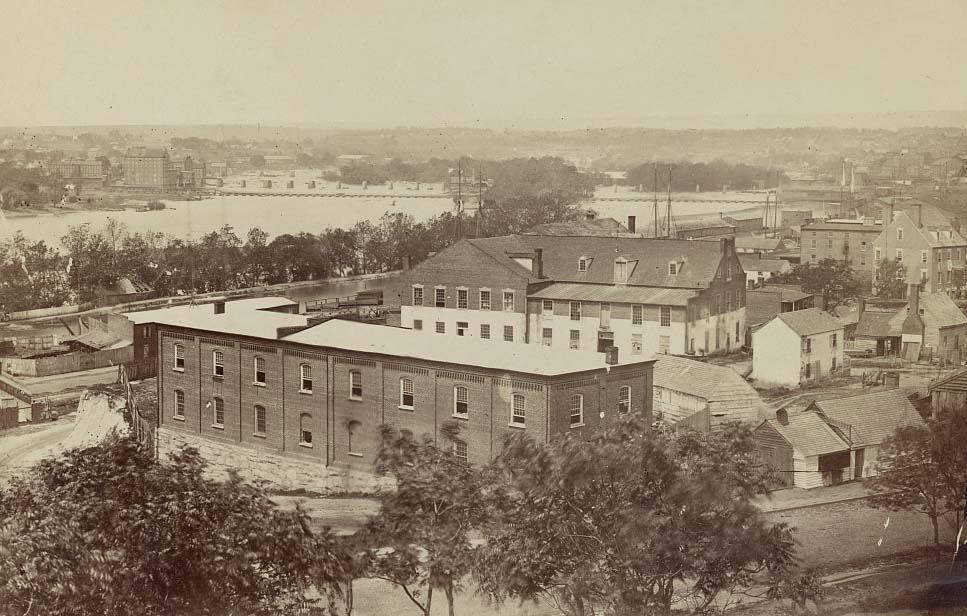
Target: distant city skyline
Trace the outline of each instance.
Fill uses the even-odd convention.
[[[790,2],[740,1],[724,3],[619,1],[590,4],[531,1],[477,5],[431,1],[406,3],[383,1],[344,3],[293,0],[267,11],[264,4],[247,1],[86,3],[0,1],[14,32],[0,40],[0,81],[6,88],[0,103],[0,126],[37,126],[247,124],[348,128],[451,126],[546,130],[612,126],[727,128],[815,125],[900,127],[919,123],[967,126],[967,82],[962,78],[961,59],[967,56],[967,2]]]

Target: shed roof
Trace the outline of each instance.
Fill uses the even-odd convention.
[[[662,305],[686,306],[689,299],[697,296],[697,292],[686,289],[672,289],[648,287],[636,287],[596,284],[574,283],[553,283],[527,296],[531,298],[577,301]]]
[[[929,389],[931,392],[935,390],[939,391],[956,392],[967,392],[967,369],[958,372],[934,382],[929,385]]]
[[[832,315],[818,308],[809,308],[807,309],[782,313],[776,316],[797,333],[801,336],[805,336],[843,329],[843,325],[836,320]]]
[[[685,393],[710,401],[725,401],[759,399],[757,391],[731,368],[673,355],[657,355],[654,371],[654,386]]]
[[[812,405],[830,419],[846,426],[836,425],[855,446],[866,446],[879,445],[899,427],[907,425],[923,425],[923,420],[902,390],[892,389],[872,393],[825,400],[817,400]]]
[[[766,420],[772,427],[803,456],[808,457],[833,453],[849,450],[849,445],[819,414],[812,412],[805,412],[790,416],[787,424],[782,424],[776,419]]]
[[[322,347],[372,353],[521,373],[551,376],[608,368],[604,354],[573,350],[551,349],[542,345],[517,344],[509,345],[468,337],[455,344],[452,339],[434,338],[432,334],[420,333],[405,329],[348,321],[330,320],[284,337],[288,341]],[[647,357],[621,363],[626,364],[650,363],[654,359]]]
[[[759,255],[747,254],[740,254],[739,259],[745,272],[780,272],[791,269],[789,262],[782,259],[762,259]]]
[[[855,336],[871,338],[875,338],[898,337],[902,335],[900,324],[894,322],[894,318],[898,313],[895,311],[865,311],[861,314],[854,333]]]
[[[949,296],[944,293],[930,293],[921,295],[919,300],[920,306],[924,311],[924,315],[929,322],[930,326],[943,327],[947,327],[967,324],[967,317],[963,312]]]

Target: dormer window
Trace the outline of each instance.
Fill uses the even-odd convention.
[[[677,275],[678,271],[678,263],[674,261],[670,261],[668,264],[668,274],[671,275]]]
[[[590,260],[586,257],[583,256],[579,258],[578,265],[578,272],[586,272],[588,268]]]
[[[614,269],[614,278],[616,283],[626,283],[628,278],[628,262],[624,257],[620,257],[615,260]]]

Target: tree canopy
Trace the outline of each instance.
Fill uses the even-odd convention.
[[[883,259],[877,263],[877,271],[876,282],[874,286],[874,292],[877,297],[889,299],[901,299],[905,298],[907,293],[906,272],[906,266],[901,262],[889,259]]]
[[[864,285],[855,275],[848,262],[832,259],[824,259],[815,264],[807,263],[795,266],[791,272],[773,277],[774,282],[781,284],[799,284],[804,292],[815,294],[821,297],[823,310],[834,312],[837,307],[848,303],[861,295],[864,289]]]
[[[279,511],[261,490],[234,477],[223,483],[202,477],[203,464],[196,451],[187,448],[167,462],[159,462],[127,438],[113,438],[103,445],[71,451],[41,463],[30,476],[14,479],[9,490],[0,495],[0,614],[19,616],[26,613],[80,616],[108,615],[257,614],[303,603],[306,591],[313,590],[332,602],[339,597],[350,562],[329,531],[313,532],[303,511]]]

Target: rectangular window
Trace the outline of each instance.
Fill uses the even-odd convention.
[[[301,391],[304,392],[311,393],[313,389],[313,382],[312,369],[311,365],[306,364],[302,364],[300,368],[301,376]]]
[[[491,336],[490,331],[490,324],[480,324],[480,335],[481,339],[490,339]]]
[[[435,307],[439,307],[441,308],[446,307],[446,288],[437,287],[435,290]]]
[[[480,310],[491,310],[491,292],[488,290],[480,290],[479,296]]]
[[[464,418],[468,416],[468,388],[464,386],[456,386],[454,389],[454,415]]]
[[[181,419],[184,419],[185,405],[185,395],[183,391],[179,390],[175,390],[175,400],[174,417]]]
[[[413,329],[416,330],[422,330],[423,328],[423,321],[420,319],[414,319],[413,324]]]
[[[552,328],[542,328],[542,344],[545,346],[552,346],[552,340],[553,332]]]
[[[880,248],[876,247],[874,251],[874,257],[877,262],[881,260],[881,252]]]
[[[627,262],[623,260],[616,260],[614,266],[614,278],[616,283],[623,283],[627,282]]]
[[[553,316],[553,312],[554,306],[553,300],[549,300],[545,299],[546,300],[542,300],[542,314],[545,316]]]
[[[264,357],[254,357],[254,383],[260,385],[266,385],[266,370]]]
[[[511,291],[504,291],[503,294],[503,310],[509,312],[514,311],[514,293]]]
[[[921,282],[926,281],[928,276],[928,270],[924,269],[920,269],[920,278]]]
[[[223,399],[219,397],[215,397],[213,400],[213,425],[217,427],[224,427],[224,403]]]
[[[468,458],[468,447],[466,442],[456,438],[453,442],[453,455],[458,459],[462,461],[466,462]]]
[[[665,327],[669,327],[671,323],[671,307],[667,306],[660,306],[660,326]]]
[[[363,395],[363,388],[361,374],[360,372],[355,370],[349,372],[350,390],[350,398],[355,399],[361,399]]]
[[[578,263],[578,268],[579,272],[586,272],[588,268],[588,259],[584,257],[580,257]]]
[[[896,249],[896,260],[899,264],[903,262],[903,249]]]
[[[896,231],[897,241],[902,241],[903,239],[903,229],[899,227]]]
[[[445,332],[445,323],[443,322],[437,321],[435,324],[435,329],[436,333],[440,334],[444,334]]]
[[[678,263],[673,261],[668,263],[668,271],[669,275],[677,275],[678,267]]]
[[[831,348],[836,348],[837,346],[837,334],[833,333],[835,334],[831,334],[830,339],[830,344]]]
[[[263,435],[265,434],[267,429],[266,414],[266,408],[260,405],[255,405],[255,430],[256,434]]]
[[[412,290],[413,298],[413,306],[423,306],[423,288],[419,286],[414,286]]]
[[[921,250],[921,263],[925,264],[928,263],[928,251],[926,250]]]
[[[465,336],[467,331],[469,327],[468,322],[457,322],[456,326],[457,330],[456,332],[458,336]]]
[[[468,309],[468,289],[457,289],[458,296],[458,300],[457,305],[458,309]]]
[[[512,394],[512,409],[511,422],[512,424],[521,426],[525,425],[526,416],[525,401],[525,397],[521,394]]]
[[[816,249],[817,247],[817,241],[816,239],[812,239],[811,242],[811,247],[812,249]]]
[[[579,394],[575,394],[570,397],[570,426],[573,427],[583,425],[583,395]]]
[[[631,411],[631,388],[628,386],[621,386],[619,390],[617,409],[620,414],[625,414]]]
[[[569,349],[580,349],[580,330],[570,330]]]
[[[643,346],[642,343],[642,334],[632,334],[631,345],[631,349],[632,355],[641,355]]]
[[[405,409],[412,410],[414,407],[414,383],[412,379],[408,378],[402,378],[400,381],[400,407]]]
[[[184,346],[180,344],[174,344],[175,365],[175,369],[178,370],[183,371],[185,367],[185,355]]]
[[[224,356],[223,352],[217,350],[213,352],[213,375],[219,377],[224,376]]]
[[[575,321],[580,321],[581,317],[581,302],[570,302],[570,320]]]
[[[514,330],[513,326],[503,326],[503,340],[507,342],[513,342],[514,338]]]
[[[636,304],[632,306],[632,325],[643,325],[643,306]]]

